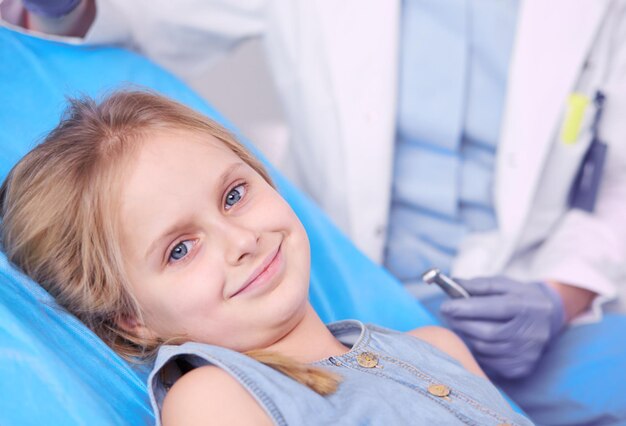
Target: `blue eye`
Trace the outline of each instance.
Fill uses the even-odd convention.
[[[187,255],[193,244],[191,240],[182,241],[175,246],[170,253],[169,258],[170,261],[177,261],[183,258]]]
[[[231,189],[228,193],[225,200],[225,209],[229,209],[243,198],[246,192],[244,184],[240,184]]]

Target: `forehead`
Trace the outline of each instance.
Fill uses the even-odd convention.
[[[130,162],[121,190],[121,198],[122,218],[138,210],[142,214],[159,207],[154,203],[162,203],[166,201],[170,203],[181,203],[194,191],[216,185],[223,172],[234,164],[244,162],[222,142],[213,136],[181,131],[164,131],[157,134],[150,134],[145,136],[134,160]]]
[[[151,133],[144,136],[139,148],[136,163],[132,168],[135,174],[152,169],[155,165],[159,167],[170,166],[178,166],[182,163],[193,165],[197,163],[217,167],[226,160],[238,159],[237,155],[220,140],[213,135],[183,130],[163,130]]]
[[[148,196],[161,195],[170,188],[179,191],[201,184],[205,185],[220,177],[224,170],[235,163],[244,163],[241,159],[221,141],[209,134],[202,134],[186,131],[172,131],[168,130],[146,135],[138,149],[136,157],[129,165],[127,176],[122,191],[123,197],[127,202],[137,199],[144,201]]]

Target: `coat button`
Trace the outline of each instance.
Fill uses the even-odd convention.
[[[377,366],[378,364],[378,356],[370,352],[363,352],[358,355],[357,356],[357,361],[360,366],[366,368],[373,368]]]
[[[450,394],[450,390],[447,386],[440,384],[433,384],[435,385],[430,385],[428,388],[428,392],[433,395],[435,396],[442,397],[446,397]]]

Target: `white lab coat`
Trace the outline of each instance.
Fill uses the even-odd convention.
[[[618,287],[626,295],[626,23],[625,0],[522,0],[512,58],[501,139],[498,146],[494,198],[499,226],[497,231],[471,235],[463,242],[453,272],[462,277],[505,274],[524,280],[553,279],[598,292],[595,306],[616,296]],[[292,132],[290,147],[291,177],[305,189],[368,256],[377,261],[382,259],[389,209],[395,129],[400,0],[97,0],[98,16],[86,38],[89,43],[116,43],[131,46],[185,79],[202,72],[223,54],[247,38],[261,37]],[[593,214],[565,209],[566,196],[590,139],[587,124],[574,145],[565,145],[558,138],[568,96],[575,89],[591,95],[601,85],[608,98],[599,134],[610,146],[599,198]],[[607,52],[608,40],[614,40],[612,52]]]

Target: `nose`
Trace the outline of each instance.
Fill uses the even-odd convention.
[[[226,223],[222,230],[225,244],[225,253],[226,261],[233,265],[237,265],[244,261],[247,258],[256,255],[259,244],[259,233],[247,226],[234,223]]]

